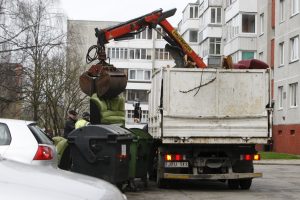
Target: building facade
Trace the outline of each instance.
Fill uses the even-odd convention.
[[[299,103],[300,93],[299,89],[300,75],[300,51],[299,53],[300,45],[299,41],[300,33],[300,6],[299,0],[275,0],[275,14],[276,12],[275,29],[275,54],[274,79],[274,94],[275,99],[274,118],[273,136],[274,142],[274,151],[280,152],[300,154],[300,112]]]
[[[156,30],[146,28],[144,31],[134,36],[134,38],[130,40],[114,41],[110,41],[106,46],[108,61],[116,67],[124,71],[128,78],[126,90],[123,94],[125,98],[126,122],[126,127],[144,127],[148,120],[148,94],[151,84],[152,71],[163,66],[171,66],[175,65],[173,60],[169,53],[164,48],[166,43],[162,36],[155,31]],[[94,28],[104,28],[118,24],[119,22],[90,21],[72,20],[68,20],[68,33],[72,34],[76,36],[76,52],[84,57],[81,58],[84,62],[87,50],[92,45],[96,44],[97,39],[94,35]],[[133,113],[134,115],[134,102],[139,100],[141,109],[141,118],[140,123],[134,123]],[[82,69],[84,70],[90,66],[85,64]],[[159,31],[162,32],[161,28],[157,27]]]

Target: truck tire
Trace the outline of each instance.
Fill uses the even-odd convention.
[[[161,179],[157,179],[157,184],[158,188],[164,189],[168,187],[168,180],[160,178]]]
[[[239,180],[237,179],[228,179],[228,185],[229,189],[234,190],[240,189],[239,188]]]
[[[250,188],[252,183],[252,179],[240,179],[239,181],[239,185],[242,190],[249,190]]]

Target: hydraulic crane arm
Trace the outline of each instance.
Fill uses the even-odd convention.
[[[156,29],[157,25],[160,25],[167,34],[162,36],[171,46],[173,50],[177,50],[179,54],[183,60],[184,55],[187,55],[189,61],[193,62],[198,68],[204,68],[207,66],[203,61],[192,49],[185,41],[176,30],[166,19],[167,18],[174,15],[177,9],[173,9],[162,13],[162,8],[153,12],[149,13],[145,15],[111,27],[104,29],[95,29],[96,33],[95,34],[98,39],[97,46],[98,50],[97,51],[99,61],[106,59],[105,54],[105,46],[103,46],[113,39],[118,40],[127,39],[138,33],[142,31],[147,27],[151,29]]]

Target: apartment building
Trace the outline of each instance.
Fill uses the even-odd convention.
[[[127,127],[142,127],[147,123],[148,117],[148,94],[151,84],[152,71],[157,68],[160,68],[164,66],[171,66],[175,65],[172,58],[164,48],[166,43],[162,36],[155,31],[156,30],[146,28],[145,30],[135,36],[134,39],[119,41],[110,41],[106,46],[108,61],[116,67],[124,71],[128,78],[126,90],[123,94],[125,98],[126,122],[125,121]],[[90,46],[96,44],[97,40],[94,35],[94,28],[104,28],[118,24],[120,22],[89,21],[75,20],[68,20],[68,32],[76,36],[76,45],[76,51],[83,56],[81,60],[84,60],[87,51]],[[140,124],[135,124],[133,118],[134,108],[133,103],[139,100],[142,112]],[[88,68],[90,65],[84,65],[83,70]],[[158,27],[159,32],[164,32],[161,28]]]
[[[274,78],[274,97],[275,101],[273,134],[274,144],[274,150],[278,152],[293,153],[300,154],[300,112],[299,103],[300,95],[299,87],[300,77],[300,51],[299,53],[300,45],[299,41],[300,33],[300,6],[299,0],[274,0],[275,6],[276,19],[275,22],[275,53]]]

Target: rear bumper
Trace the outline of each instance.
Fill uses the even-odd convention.
[[[171,137],[163,137],[162,139],[162,143],[165,144],[268,144],[271,138],[265,137],[253,137],[249,138],[233,137],[194,137],[187,138]]]
[[[229,179],[240,179],[253,178],[257,178],[262,177],[262,173],[236,173],[218,174],[199,174],[195,175],[191,174],[178,174],[168,173],[164,173],[163,176],[164,179],[174,179],[193,180],[210,180]]]

